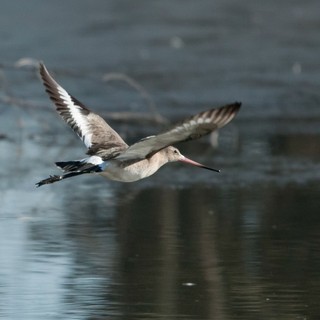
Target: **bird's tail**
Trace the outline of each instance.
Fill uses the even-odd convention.
[[[65,172],[63,175],[52,175],[48,178],[40,181],[41,182],[36,183],[36,186],[39,187],[45,184],[50,184],[68,178],[75,176],[89,173],[93,173],[102,172],[106,166],[100,157],[93,156],[86,159],[76,161],[56,162],[56,165],[60,168]]]

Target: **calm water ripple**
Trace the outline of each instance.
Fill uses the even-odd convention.
[[[320,319],[320,192],[319,181],[320,177],[319,40],[319,4],[316,0],[288,2],[271,0],[267,2],[226,0],[193,2],[167,1],[88,1],[48,2],[44,5],[32,0],[24,3],[4,0],[0,14],[1,45],[0,140],[0,318],[5,320],[116,319],[217,319],[221,320],[244,319]],[[184,154],[206,165],[223,169],[220,175],[177,164],[167,165],[150,179],[132,184],[121,184],[96,177],[83,177],[36,189],[33,184],[56,170],[52,162],[84,157],[82,146],[55,114],[33,69],[12,67],[17,59],[28,57],[44,60],[62,84],[81,100],[102,114],[112,111],[150,112],[150,101],[156,105],[159,113],[170,119],[177,119],[209,107],[239,100],[244,103],[237,119],[216,135],[179,146]],[[130,142],[162,130],[161,126],[111,122],[113,126]],[[111,72],[124,73],[135,79],[150,95],[150,100],[122,81],[102,82],[102,76]],[[19,106],[20,100],[29,102]]]

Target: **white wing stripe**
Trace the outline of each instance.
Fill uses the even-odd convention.
[[[57,89],[60,95],[60,97],[66,105],[70,113],[72,120],[76,125],[79,129],[79,135],[80,137],[83,141],[87,148],[90,148],[92,145],[92,133],[90,129],[88,121],[81,113],[82,108],[76,105],[75,105],[71,98],[71,97],[61,86],[57,86]]]
[[[47,70],[44,64],[40,63],[39,69],[42,81],[50,98],[55,105],[58,113],[62,118],[73,130],[80,138],[84,143],[88,149],[88,154],[93,155],[97,152],[105,158],[112,157],[127,148],[128,146],[119,135],[119,134],[108,125],[102,117],[92,112],[84,105],[69,93],[54,80]]]

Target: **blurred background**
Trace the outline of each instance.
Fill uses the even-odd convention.
[[[297,1],[174,0],[169,1],[125,0],[12,1],[2,0],[0,14],[0,304],[0,319],[262,319],[320,319],[320,215],[320,163],[320,113],[319,72],[320,38],[319,2],[315,0]],[[40,82],[36,65],[39,60],[43,61],[60,84],[81,101],[101,115],[130,143],[148,135],[158,133],[175,121],[209,108],[237,101],[243,104],[238,116],[216,135],[178,146],[186,156],[223,171],[218,174],[180,164],[169,164],[148,179],[129,184],[123,184],[92,176],[83,176],[35,189],[36,182],[58,172],[53,162],[82,158],[86,148],[57,115]]]

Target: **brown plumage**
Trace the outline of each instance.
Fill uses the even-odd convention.
[[[169,162],[181,161],[213,171],[218,171],[184,157],[179,151],[170,145],[183,141],[197,139],[222,127],[231,121],[240,109],[241,103],[235,103],[202,112],[186,119],[169,130],[154,136],[147,137],[130,146],[126,144],[116,131],[111,128],[101,117],[90,110],[60,86],[51,76],[42,62],[40,68],[40,73],[43,83],[50,98],[54,102],[57,111],[65,122],[70,126],[86,145],[88,157],[82,160],[55,163],[66,173],[60,176],[55,175],[39,182],[37,186],[52,183],[67,178],[86,173],[97,173],[110,179],[125,182],[135,181],[149,176],[156,172],[161,166]]]

